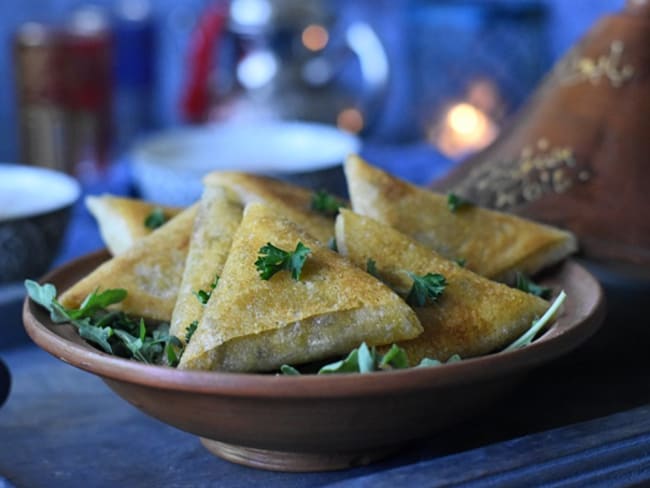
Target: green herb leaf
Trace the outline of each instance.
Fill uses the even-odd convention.
[[[358,365],[358,371],[361,373],[365,373],[372,372],[376,370],[376,352],[374,349],[370,350],[365,342],[363,342],[358,349],[357,361]]]
[[[167,340],[166,340],[164,349],[167,361],[170,366],[175,367],[177,366],[184,351],[183,345],[179,339],[175,336],[168,336]]]
[[[319,190],[312,194],[311,209],[324,215],[332,217],[337,215],[340,208],[345,206],[344,202],[337,197],[323,190]]]
[[[29,297],[50,312],[50,317],[53,322],[58,324],[67,322],[70,320],[64,308],[56,301],[57,291],[55,286],[48,283],[41,285],[35,281],[27,279],[24,283]]]
[[[188,343],[198,327],[198,322],[199,321],[195,320],[188,326],[185,332],[185,341],[186,345]]]
[[[72,320],[92,317],[97,311],[104,309],[113,304],[123,301],[127,295],[127,291],[123,289],[109,289],[100,293],[96,290],[87,296],[82,303],[79,309],[66,311]]]
[[[522,348],[530,344],[541,330],[542,330],[555,315],[558,310],[564,302],[566,298],[566,293],[562,290],[541,318],[534,321],[529,329],[521,336],[502,351],[510,351]]]
[[[109,338],[113,335],[114,331],[111,327],[98,327],[88,324],[81,324],[78,328],[78,332],[81,337],[98,345],[106,352],[113,355],[113,350],[109,342]]]
[[[378,365],[379,369],[400,369],[407,368],[409,364],[407,355],[405,350],[394,343],[389,350],[381,359]]]
[[[455,261],[459,266],[464,268],[466,265],[466,259],[462,258],[457,258]]]
[[[273,275],[282,270],[289,270],[293,279],[297,281],[300,277],[304,264],[311,251],[308,247],[304,246],[303,242],[298,242],[296,249],[292,252],[287,252],[269,243],[259,249],[259,256],[255,265],[262,279],[266,280],[270,279]]]
[[[105,309],[122,300],[128,295],[124,289],[112,289],[102,292],[94,291],[85,298],[79,309],[65,309],[56,299],[56,289],[52,284],[42,285],[27,279],[25,286],[30,297],[49,311],[55,323],[69,323],[77,328],[79,335],[86,340],[96,345],[109,354],[132,358],[150,364],[161,364],[164,352],[170,357],[177,352],[182,353],[183,348],[180,339],[169,335],[169,323],[160,323],[150,334],[143,319],[133,320],[121,311]],[[173,365],[177,364],[179,356],[178,354],[175,361],[168,361]]]
[[[212,293],[217,286],[220,278],[217,274],[214,279],[210,284],[208,290],[200,290],[193,293],[201,303],[205,305],[211,297]]]
[[[520,290],[540,297],[546,299],[550,299],[552,293],[552,289],[548,287],[544,287],[539,285],[535,283],[522,273],[517,271],[515,278],[515,288]]]
[[[373,276],[378,279],[381,279],[378,271],[376,266],[376,262],[371,258],[368,258],[366,264],[366,269],[367,273]]]
[[[460,361],[462,360],[458,354],[454,354],[446,362],[442,362],[436,359],[426,358],[422,359],[420,363],[415,367],[433,367]]]
[[[408,272],[408,274],[413,280],[413,285],[406,299],[407,303],[413,306],[421,307],[434,302],[441,296],[447,284],[445,278],[440,274],[429,273],[423,276],[418,275],[414,273]]]
[[[301,375],[300,371],[299,371],[295,368],[289,365],[283,364],[280,368],[281,373],[284,375]]]
[[[167,220],[167,219],[162,208],[156,206],[151,212],[145,219],[144,224],[147,228],[154,230],[162,226]]]
[[[359,372],[358,349],[353,349],[348,355],[345,359],[329,364],[324,366],[319,369],[318,374],[345,373],[350,373]]]
[[[328,240],[327,247],[333,251],[336,252],[338,252],[338,248],[336,238],[333,236]]]
[[[51,312],[52,304],[56,300],[57,291],[54,285],[47,283],[41,286],[38,282],[28,279],[24,283],[28,294],[30,298]]]
[[[124,346],[131,352],[132,356],[142,362],[148,363],[149,362],[146,358],[142,353],[144,342],[140,337],[135,337],[123,330],[117,329],[114,332],[116,336],[120,338]]]
[[[447,203],[448,207],[451,212],[455,212],[460,209],[472,206],[473,204],[469,201],[453,193],[448,193]]]

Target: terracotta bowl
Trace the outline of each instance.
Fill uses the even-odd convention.
[[[569,261],[553,271],[544,281],[557,289],[562,288],[569,294],[564,310],[558,320],[533,344],[518,351],[496,354],[431,368],[422,368],[370,374],[348,374],[321,376],[286,376],[182,371],[166,367],[146,365],[104,354],[83,341],[71,326],[53,324],[44,310],[29,299],[24,302],[23,316],[26,331],[40,347],[72,365],[98,375],[120,396],[147,414],[199,437],[208,450],[228,460],[260,468],[288,471],[305,471],[339,469],[368,463],[396,451],[405,444],[461,421],[485,407],[507,391],[532,368],[569,352],[588,338],[599,326],[604,316],[604,303],[600,285],[590,273],[574,262]],[[60,268],[43,278],[62,291],[109,257],[103,252],[83,257]]]

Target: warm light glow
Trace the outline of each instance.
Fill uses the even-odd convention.
[[[364,120],[363,116],[359,110],[355,108],[347,108],[340,112],[337,118],[337,126],[341,129],[345,130],[352,133],[359,133],[363,129],[364,125]]]
[[[447,121],[451,129],[464,136],[469,142],[476,138],[481,136],[485,130],[487,123],[486,117],[477,109],[471,105],[466,103],[461,103],[452,107],[447,114]]]
[[[304,46],[311,51],[318,51],[325,48],[329,40],[329,35],[327,30],[321,25],[312,24],[305,28],[302,33],[302,41]]]
[[[462,102],[454,105],[449,108],[440,124],[429,131],[428,140],[435,145],[446,155],[452,157],[460,157],[484,148],[493,141],[497,134],[497,127],[485,113],[469,103]]]

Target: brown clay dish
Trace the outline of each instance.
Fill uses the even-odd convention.
[[[117,358],[98,351],[83,341],[71,326],[52,324],[46,311],[27,298],[24,304],[23,315],[26,331],[40,347],[69,364],[98,375],[120,396],[147,414],[178,428],[197,435],[211,452],[232,461],[267,469],[293,471],[339,469],[366,463],[386,455],[409,442],[461,421],[487,405],[509,389],[530,369],[570,351],[587,339],[604,319],[604,305],[601,287],[593,276],[577,263],[569,261],[551,272],[544,282],[569,294],[563,313],[544,335],[524,349],[491,355],[432,368],[421,368],[380,373],[315,376],[285,376],[184,371]],[[78,259],[50,273],[42,281],[54,283],[61,292],[109,257],[104,251]]]

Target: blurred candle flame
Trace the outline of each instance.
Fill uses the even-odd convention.
[[[453,158],[461,157],[484,148],[494,140],[498,132],[497,127],[487,114],[472,104],[465,102],[461,102],[453,105],[447,110],[440,124],[428,132],[428,140],[437,147],[446,155]]]

